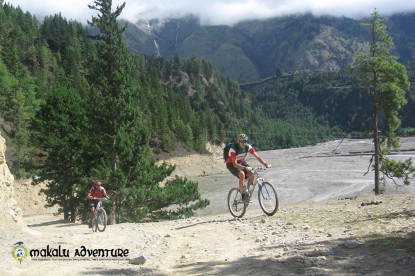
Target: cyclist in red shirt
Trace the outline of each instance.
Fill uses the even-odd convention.
[[[104,195],[106,199],[110,199],[105,190],[101,185],[102,185],[101,181],[97,180],[93,180],[91,184],[92,184],[92,186],[88,194],[88,198],[90,203],[89,224],[89,228],[92,228],[92,220],[95,209],[99,202],[98,198],[99,200]]]
[[[248,153],[252,154],[257,160],[267,168],[271,168],[271,165],[265,162],[265,161],[256,151],[251,145],[247,143],[249,137],[244,133],[242,133],[237,136],[237,143],[230,148],[227,159],[225,160],[227,168],[232,174],[239,178],[239,188],[242,195],[242,200],[246,200],[249,198],[248,191],[254,179],[252,177],[252,168],[246,163],[245,159]],[[243,184],[246,178],[248,178],[247,187],[245,188]]]

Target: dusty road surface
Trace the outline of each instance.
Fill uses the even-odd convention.
[[[203,196],[214,199],[211,206],[196,217],[174,221],[147,223],[126,223],[108,226],[105,232],[93,233],[86,225],[67,223],[61,217],[48,213],[26,211],[25,221],[30,231],[23,233],[10,232],[5,225],[0,226],[0,275],[285,275],[294,274],[317,275],[415,275],[415,202],[413,187],[399,187],[392,183],[387,186],[388,194],[381,196],[371,196],[373,180],[370,174],[363,176],[367,169],[369,157],[361,154],[371,148],[367,141],[350,141],[348,150],[333,142],[312,147],[265,152],[261,153],[274,167],[264,175],[277,187],[281,201],[279,210],[272,218],[263,214],[255,199],[243,219],[233,219],[226,209],[226,192],[233,186],[234,178],[228,178],[221,161],[215,163],[214,158],[191,157],[174,160],[181,175],[197,180],[202,179],[200,186]],[[14,259],[11,254],[13,247],[20,240],[30,254],[37,251],[45,256],[29,257],[21,262]],[[414,153],[406,151],[394,158],[406,158]],[[402,146],[413,150],[412,140]],[[65,249],[68,256],[57,257]],[[25,197],[21,202],[31,200]],[[108,256],[114,251],[118,254]]]

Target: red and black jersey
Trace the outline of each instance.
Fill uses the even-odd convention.
[[[226,163],[232,163],[232,161],[233,160],[230,158],[234,156],[239,164],[245,161],[246,156],[248,153],[253,154],[257,151],[249,144],[246,144],[245,147],[241,147],[237,144],[234,144],[234,145],[230,147],[227,159],[226,158]]]
[[[96,188],[94,187],[92,187],[89,193],[90,193],[92,197],[97,198],[101,198],[103,194],[104,196],[106,192],[104,188],[105,187],[100,186]]]

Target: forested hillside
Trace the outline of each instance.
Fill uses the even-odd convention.
[[[323,121],[327,121],[331,128],[356,137],[361,137],[369,128],[371,121],[372,103],[372,99],[368,91],[360,86],[359,76],[353,70],[344,70],[333,72],[323,72],[303,70],[290,73],[286,73],[253,82],[249,82],[241,85],[241,89],[251,95],[255,102],[259,102],[265,108],[264,111],[270,116],[287,119],[305,112],[301,112],[297,109],[301,106]],[[413,115],[415,114],[415,92],[414,88],[415,80],[415,63],[408,63],[406,67],[408,72],[408,76],[412,86],[411,90],[407,95],[407,103],[400,114],[402,121],[401,135],[415,135],[415,119]]]
[[[233,26],[202,26],[197,18],[189,16],[182,18],[161,21],[153,20],[146,22],[132,22],[126,32],[126,40],[132,51],[148,55],[154,55],[169,57],[176,54],[184,58],[201,57],[209,61],[220,71],[222,75],[230,77],[242,83],[274,75],[277,70],[284,71],[310,70],[315,71],[336,71],[346,69],[349,64],[355,60],[358,52],[367,49],[369,37],[367,31],[360,24],[367,19],[357,20],[351,18],[326,16],[316,17],[309,13],[272,18],[265,20],[254,20],[242,22]],[[387,25],[389,31],[394,40],[399,61],[404,63],[412,61],[415,54],[415,13],[395,14],[388,18]]]
[[[47,134],[39,131],[52,131],[49,120],[62,120],[65,130],[55,128],[68,136],[88,136],[82,131],[88,123],[88,114],[81,105],[91,110],[101,105],[88,99],[97,83],[97,78],[92,74],[95,69],[91,66],[97,55],[97,49],[95,43],[89,36],[84,26],[77,22],[67,20],[58,14],[45,17],[41,23],[29,13],[5,4],[0,6],[0,49],[1,121],[2,131],[8,140],[8,161],[15,176],[23,176],[42,160],[44,149],[36,139],[44,139]],[[170,59],[159,58],[152,56],[132,55],[133,61],[131,82],[144,125],[148,132],[148,142],[153,152],[169,151],[179,146],[184,146],[190,151],[204,152],[205,142],[219,143],[233,139],[236,133],[243,131],[249,134],[253,142],[260,150],[303,145],[325,140],[330,131],[324,120],[316,120],[311,111],[306,108],[301,107],[296,115],[290,118],[279,118],[278,114],[267,114],[268,107],[259,102],[253,103],[252,98],[241,90],[235,81],[223,77],[206,61],[199,59],[180,60],[177,56]],[[106,127],[107,122],[99,122],[102,126],[96,127],[96,131]],[[85,158],[76,154],[72,158]],[[99,112],[109,112],[105,107]]]

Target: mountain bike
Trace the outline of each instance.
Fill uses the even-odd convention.
[[[248,192],[249,196],[246,200],[242,200],[242,195],[239,188],[233,188],[229,191],[228,196],[228,207],[230,212],[234,217],[239,218],[243,217],[250,202],[256,186],[258,185],[258,199],[260,206],[264,213],[270,216],[274,215],[278,209],[278,200],[277,193],[274,187],[269,182],[265,181],[263,177],[260,177],[258,171],[266,170],[266,167],[259,166],[252,170],[254,180]]]
[[[99,198],[98,201],[99,201],[93,215],[92,224],[92,228],[93,232],[96,232],[97,230],[100,232],[101,232],[105,231],[107,224],[107,215],[105,210],[102,206],[102,201],[107,199],[105,198]]]

